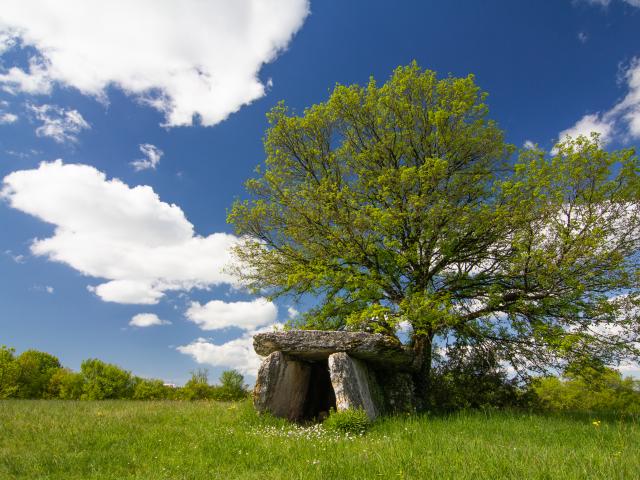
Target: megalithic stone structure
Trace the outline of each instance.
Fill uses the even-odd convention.
[[[254,349],[259,355],[266,356],[260,367],[254,391],[254,405],[257,410],[295,421],[322,419],[333,408],[339,411],[348,409],[363,408],[371,420],[384,413],[395,413],[415,410],[414,391],[411,375],[414,357],[412,351],[390,337],[362,332],[295,330],[292,331],[263,333],[254,336]]]

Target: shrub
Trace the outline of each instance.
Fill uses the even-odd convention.
[[[552,411],[581,411],[588,412],[628,414],[640,414],[640,382],[629,377],[623,378],[618,371],[608,368],[588,368],[578,372],[573,371],[565,374],[565,378],[551,377],[539,378],[533,381],[531,387],[541,408]]]
[[[140,400],[157,400],[170,398],[171,394],[170,387],[165,386],[162,380],[154,379],[139,379],[134,389],[133,399]]]
[[[58,398],[68,400],[77,400],[81,398],[83,391],[84,383],[84,379],[81,373],[74,372],[67,368],[63,368],[56,371],[49,381],[47,392],[48,398]]]
[[[327,430],[341,433],[354,434],[364,434],[371,424],[371,422],[365,411],[361,408],[357,409],[351,409],[340,411],[331,410],[329,415],[323,423],[324,426]]]
[[[208,371],[205,369],[200,369],[191,372],[191,378],[184,386],[181,390],[181,397],[187,400],[197,400],[210,399],[212,396],[212,388],[208,383]]]
[[[15,349],[4,346],[0,346],[0,399],[13,397],[17,395],[19,385],[20,369],[14,355]]]
[[[120,368],[118,366],[106,363],[97,359],[90,359],[82,362],[81,367],[81,373],[84,379],[83,393],[81,399],[86,400],[119,399],[126,399],[132,397],[135,384],[131,373]]]
[[[441,359],[436,364],[432,373],[429,397],[429,406],[432,410],[441,411],[453,411],[463,409],[509,408],[526,406],[530,402],[526,392],[519,387],[515,379],[510,379],[505,369],[500,363],[498,356],[492,349],[477,345],[454,345],[447,350],[447,359]]]

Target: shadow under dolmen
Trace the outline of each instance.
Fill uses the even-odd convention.
[[[254,349],[259,355],[266,356],[260,367],[254,391],[254,406],[261,413],[265,412],[294,421],[323,420],[332,407],[337,411],[362,408],[372,420],[381,415],[415,411],[414,387],[412,377],[414,358],[413,352],[396,340],[385,335],[360,332],[302,330],[262,333],[254,336]]]

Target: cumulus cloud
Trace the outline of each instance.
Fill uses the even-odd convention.
[[[612,119],[608,118],[608,116],[601,116],[598,114],[588,114],[583,117],[571,127],[559,133],[559,139],[562,140],[568,137],[575,138],[578,136],[583,135],[589,137],[592,132],[597,132],[600,136],[600,140],[604,146],[611,140],[611,137],[614,126]]]
[[[631,62],[624,75],[628,88],[628,93],[608,114],[612,116],[621,118],[621,123],[626,124],[628,135],[633,139],[640,139],[640,58],[636,57]]]
[[[163,320],[159,318],[156,314],[148,313],[141,313],[132,317],[129,323],[130,326],[140,327],[141,328],[159,325],[168,325],[172,323],[169,321]]]
[[[43,105],[37,106],[28,104],[27,108],[35,117],[39,121],[43,123],[36,129],[36,135],[42,137],[49,137],[58,143],[73,142],[77,142],[77,136],[82,130],[89,129],[90,126],[78,111],[73,109],[67,109],[52,105]]]
[[[270,331],[281,326],[279,323],[274,325],[246,333],[240,337],[222,344],[215,344],[204,338],[199,338],[187,345],[177,347],[178,352],[189,355],[198,363],[219,367],[226,367],[235,369],[244,374],[255,376],[259,368],[262,358],[256,354],[253,348],[253,336],[258,333]]]
[[[230,114],[264,95],[266,87],[257,76],[263,64],[273,61],[287,46],[309,13],[309,0],[190,0],[179,2],[168,0],[110,0],[68,0],[61,2],[50,0],[4,0],[0,14],[0,52],[9,50],[17,44],[34,48],[37,53],[31,57],[27,68],[12,67],[0,72],[0,82],[8,92],[49,93],[54,85],[73,87],[84,93],[105,100],[108,86],[115,86],[142,102],[162,112],[168,126],[191,125],[195,114],[204,125],[213,125],[223,120]]]
[[[196,235],[192,226],[178,205],[163,203],[150,186],[131,187],[117,179],[107,179],[105,174],[90,166],[78,164],[65,164],[60,160],[41,163],[37,169],[17,171],[5,176],[0,196],[12,207],[56,226],[53,235],[47,238],[34,239],[30,247],[33,254],[70,266],[84,275],[109,280],[90,288],[103,300],[121,303],[142,304],[156,304],[166,291],[209,287],[224,284],[235,284],[234,279],[222,270],[231,260],[230,248],[240,240],[236,236],[223,233],[215,233],[205,237]]]
[[[126,304],[157,304],[164,295],[164,289],[153,283],[145,280],[131,280],[125,279],[123,280],[113,280],[96,286],[92,285],[87,286],[88,291],[94,293],[104,301]]]
[[[634,58],[624,72],[622,77],[627,86],[627,92],[623,99],[606,112],[585,115],[571,127],[559,133],[559,140],[564,139],[567,135],[573,137],[580,135],[588,136],[592,132],[600,133],[600,139],[604,145],[615,138],[619,138],[624,141],[640,139],[640,58]]]
[[[287,311],[288,313],[288,318],[290,319],[294,319],[298,316],[300,312],[295,308],[293,306],[289,306]]]
[[[151,144],[142,144],[138,147],[145,158],[134,160],[131,164],[137,172],[138,171],[148,169],[155,169],[164,153],[164,152],[157,147]]]
[[[263,298],[259,298],[251,301],[226,302],[218,300],[211,301],[203,305],[197,302],[192,302],[186,313],[186,317],[191,321],[195,323],[203,330],[214,330],[235,327],[247,330],[253,330],[258,327],[273,323],[277,317],[277,306]]]
[[[529,140],[526,140],[523,145],[523,148],[529,150],[534,149],[536,146],[533,141]]]

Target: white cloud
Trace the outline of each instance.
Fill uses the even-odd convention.
[[[605,7],[606,7],[610,4],[611,0],[581,0],[582,2],[594,5],[599,5]]]
[[[4,53],[5,51],[10,49],[14,47],[16,43],[15,35],[10,31],[0,31],[0,55]]]
[[[523,148],[529,150],[533,149],[536,147],[533,141],[529,140],[526,140],[523,145]]]
[[[41,163],[37,169],[17,171],[6,176],[0,195],[9,205],[55,226],[53,236],[34,240],[31,245],[32,253],[70,266],[84,275],[109,280],[90,289],[104,300],[122,303],[155,304],[168,290],[185,290],[235,283],[233,278],[222,270],[231,260],[230,247],[239,242],[237,237],[223,233],[215,233],[205,237],[194,234],[193,226],[178,206],[162,202],[150,186],[130,187],[117,179],[108,180],[103,173],[90,166],[78,164],[65,164],[60,160]]]
[[[172,323],[169,321],[163,320],[159,318],[156,314],[148,313],[141,313],[132,317],[129,323],[130,326],[140,327],[141,328],[159,325],[168,325]]]
[[[45,66],[35,58],[31,58],[29,62],[29,69],[26,71],[16,67],[11,67],[4,73],[0,73],[0,82],[4,91],[13,94],[21,93],[32,94],[46,94],[51,92],[52,87],[51,80],[48,75]]]
[[[152,282],[144,280],[134,280],[122,279],[120,280],[114,280],[95,286],[91,285],[87,286],[87,289],[98,296],[104,301],[126,304],[149,304],[147,305],[157,304],[164,295],[164,290]]]
[[[21,254],[15,254],[10,250],[5,250],[4,253],[8,256],[16,263],[21,264],[25,262],[25,256]]]
[[[624,78],[627,82],[628,92],[626,96],[610,111],[609,115],[621,117],[621,123],[626,123],[627,131],[628,135],[633,139],[640,139],[640,57],[636,57],[630,63],[624,74]]]
[[[262,358],[256,354],[253,348],[253,336],[257,333],[272,331],[274,327],[280,327],[279,323],[274,325],[246,333],[240,337],[219,345],[210,342],[204,338],[199,338],[187,345],[177,347],[178,351],[184,354],[191,355],[197,363],[220,367],[232,368],[237,370],[244,374],[255,376],[259,368]]]
[[[18,116],[12,113],[6,112],[0,112],[0,124],[10,124],[16,122],[18,118]]]
[[[203,305],[197,302],[192,302],[186,313],[187,318],[198,325],[203,330],[214,330],[235,327],[247,330],[252,330],[260,326],[272,323],[277,319],[277,306],[263,298],[259,298],[252,301],[225,302],[218,300],[211,301]]]
[[[300,312],[295,308],[291,306],[289,306],[287,311],[288,313],[288,318],[291,319],[297,318]]]
[[[583,3],[587,3],[592,5],[596,5],[604,7],[608,7],[610,5],[611,1],[612,0],[579,0],[577,1],[582,1]],[[636,7],[640,7],[640,0],[622,0],[626,3],[631,6]]]
[[[568,135],[574,137],[578,135],[588,135],[592,132],[600,133],[603,145],[617,138],[624,141],[640,139],[640,58],[634,58],[624,72],[623,77],[627,87],[627,92],[623,99],[606,112],[585,115],[573,126],[559,133],[560,141]]]
[[[157,147],[151,144],[142,144],[138,146],[145,158],[134,160],[131,164],[137,172],[138,171],[148,169],[155,169],[164,153],[164,152]]]
[[[600,140],[604,146],[611,140],[612,133],[614,125],[611,120],[598,114],[590,114],[583,116],[575,125],[559,133],[559,139],[562,140],[568,137],[575,138],[580,135],[583,135],[589,137],[592,132],[600,133]]]
[[[77,135],[83,130],[91,127],[77,110],[70,109],[66,109],[53,105],[40,105],[40,106],[28,105],[28,110],[34,114],[37,120],[41,121],[42,125],[36,128],[36,135],[43,137],[49,137],[59,143],[63,143],[67,141],[73,142],[77,142]]]
[[[586,43],[587,42],[589,37],[588,36],[585,32],[579,32],[577,36],[578,40],[582,43]]]
[[[14,123],[18,120],[18,116],[15,114],[5,110],[10,106],[8,102],[4,100],[0,100],[0,125]],[[0,52],[1,54],[2,38],[0,35]]]
[[[53,286],[36,284],[29,288],[32,290],[38,292],[50,294],[54,294],[55,290]]]
[[[38,150],[34,149],[30,149],[30,150],[22,152],[21,152],[14,150],[5,150],[4,154],[5,153],[12,156],[22,159],[32,157],[30,156],[38,155],[42,154],[42,152]]]
[[[115,86],[165,114],[166,124],[170,126],[191,125],[194,114],[199,116],[203,125],[213,125],[223,120],[230,114],[264,95],[265,87],[257,75],[263,64],[273,61],[286,47],[301,26],[309,12],[308,0],[190,0],[179,2],[168,0],[110,0],[67,0],[60,2],[53,0],[4,0],[0,14],[0,51],[10,49],[17,36],[22,45],[35,48],[38,53],[31,58],[29,68],[23,69],[14,66],[0,73],[0,83],[10,92],[49,93],[54,84],[76,88],[83,93],[105,99],[108,86]]]

